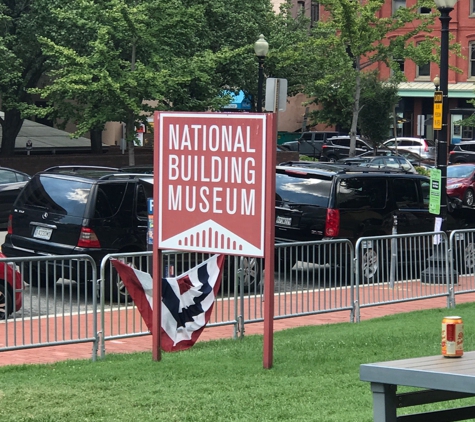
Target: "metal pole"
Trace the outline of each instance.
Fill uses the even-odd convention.
[[[447,179],[447,154],[448,108],[448,87],[449,47],[449,23],[451,19],[450,13],[454,8],[438,8],[441,14],[439,18],[441,23],[441,45],[440,68],[440,89],[443,93],[442,116],[442,130],[438,132],[439,138],[437,156],[437,167],[441,172],[441,197],[440,216],[444,224],[447,214],[447,197],[446,193]]]
[[[257,108],[257,112],[260,113],[262,112],[263,94],[264,69],[264,62],[265,58],[259,56],[258,59],[259,66],[258,81],[258,87]]]

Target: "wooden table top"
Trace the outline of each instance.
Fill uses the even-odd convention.
[[[441,355],[367,364],[360,365],[360,380],[377,383],[409,386],[440,390],[462,392],[475,394],[475,351],[470,352],[465,352],[463,356],[459,358],[448,358]]]

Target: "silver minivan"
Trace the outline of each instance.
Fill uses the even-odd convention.
[[[422,138],[412,137],[400,137],[396,138],[392,138],[382,144],[385,146],[393,149],[400,148],[417,154],[423,158],[435,159],[436,155],[436,149],[435,142],[431,140]]]

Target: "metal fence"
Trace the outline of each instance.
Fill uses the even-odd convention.
[[[0,351],[32,348],[48,346],[90,342],[92,346],[92,359],[95,361],[99,342],[97,324],[97,283],[96,264],[89,255],[69,255],[67,256],[11,258],[0,259],[0,274],[6,309],[14,298],[20,296],[22,301],[21,307],[16,307],[8,319],[0,323]],[[19,285],[9,284],[16,273],[21,281]],[[80,289],[71,288],[79,280],[84,283]]]
[[[349,240],[337,240],[276,244],[274,265],[275,319],[279,319],[341,311],[348,311],[349,321],[360,321],[360,308],[437,297],[447,297],[447,307],[454,307],[456,295],[475,291],[475,230],[460,230],[447,235],[442,232],[360,238],[354,247]],[[151,252],[107,255],[103,260],[96,275],[97,264],[87,255],[16,258],[0,259],[0,287],[5,292],[9,289],[12,297],[5,306],[13,306],[15,296],[23,295],[23,305],[14,311],[9,319],[0,323],[0,351],[76,343],[91,342],[93,360],[99,350],[104,357],[107,341],[150,334],[111,263],[111,259],[119,259],[140,270],[151,273]],[[263,259],[228,256],[225,261],[222,284],[208,326],[228,325],[233,327],[234,337],[244,336],[245,324],[264,320],[263,285],[265,266]],[[208,258],[211,254],[168,251],[163,252],[164,276],[179,275]],[[18,269],[24,282],[12,287],[7,280],[7,271]],[[79,279],[82,288],[73,288]],[[0,299],[0,317],[3,310]]]

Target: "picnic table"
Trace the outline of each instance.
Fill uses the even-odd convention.
[[[360,365],[360,379],[371,383],[371,389],[373,396],[373,414],[375,422],[393,422],[432,421],[443,422],[467,420],[475,417],[475,405],[409,415],[397,416],[397,409],[405,407],[475,396],[475,351],[464,353],[463,357],[457,358],[446,358],[441,355]],[[397,386],[408,386],[422,388],[417,391],[397,394]]]

